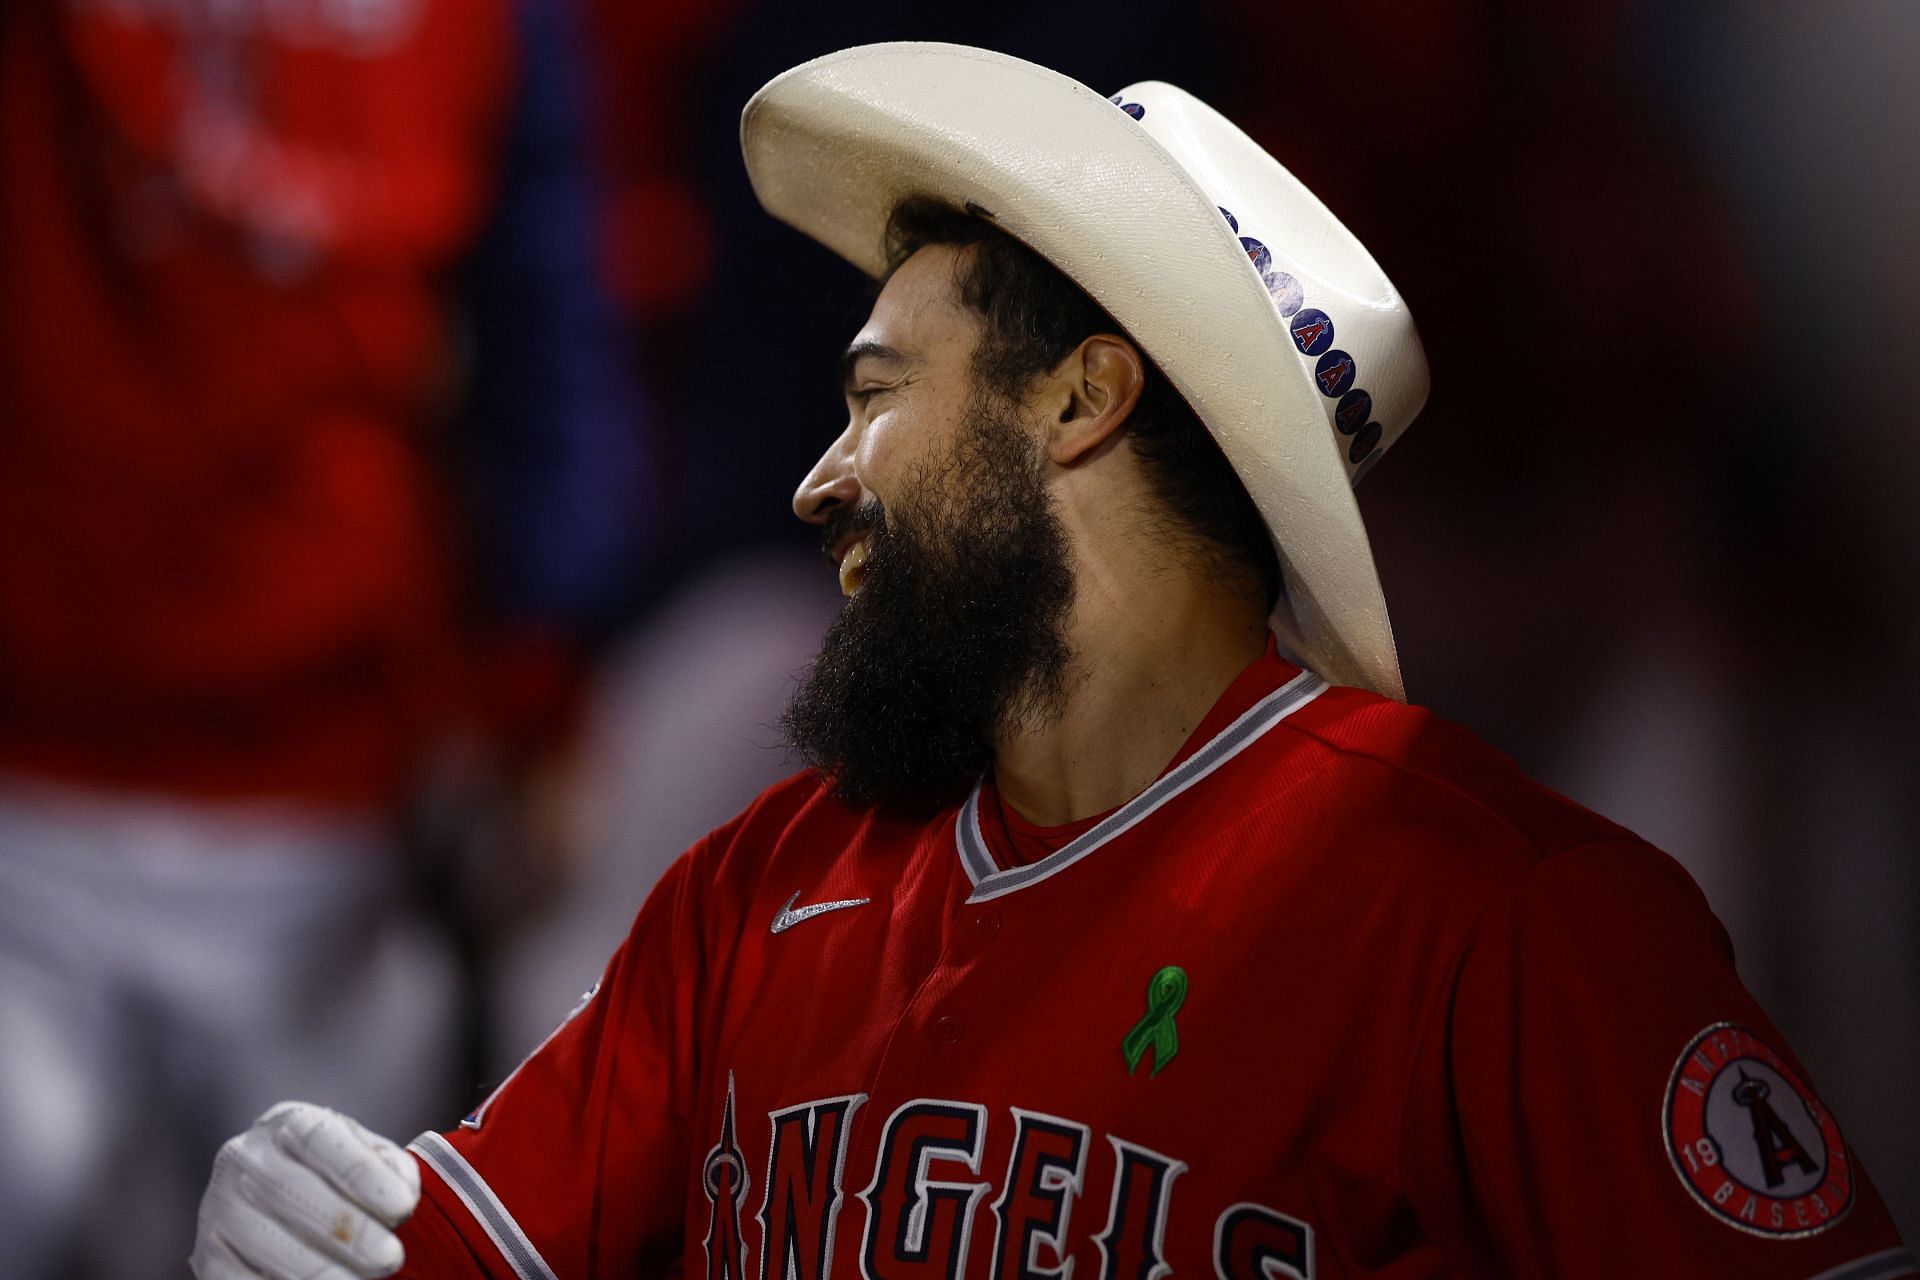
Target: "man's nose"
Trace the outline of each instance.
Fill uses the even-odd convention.
[[[793,497],[793,510],[800,519],[811,524],[823,524],[839,506],[856,504],[860,496],[860,484],[854,473],[853,462],[855,435],[851,425],[827,450],[801,482]]]

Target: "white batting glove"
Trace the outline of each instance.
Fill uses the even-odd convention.
[[[314,1104],[284,1101],[267,1111],[248,1130],[222,1145],[199,1210],[197,1242],[190,1261],[197,1280],[371,1280],[392,1275],[404,1262],[404,1250],[392,1230],[413,1213],[421,1194],[417,1165],[404,1150],[343,1115]]]

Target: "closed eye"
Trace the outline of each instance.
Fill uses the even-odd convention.
[[[856,406],[865,406],[874,396],[896,390],[897,386],[878,386],[855,389],[850,389],[845,393],[850,403]]]

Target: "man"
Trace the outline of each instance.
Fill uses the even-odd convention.
[[[1042,69],[976,50],[902,44],[847,51],[788,72],[749,103],[742,136],[757,190],[768,207],[886,279],[844,362],[849,423],[796,493],[796,512],[820,528],[849,600],[787,716],[792,741],[820,767],[776,786],[689,852],[655,890],[594,993],[457,1131],[398,1148],[321,1109],[287,1103],[225,1149],[202,1208],[201,1277],[377,1274],[529,1277],[1164,1276],[1741,1275],[1885,1280],[1917,1269],[1830,1116],[1734,973],[1725,936],[1683,871],[1630,834],[1527,781],[1482,743],[1397,700],[1399,675],[1348,483],[1408,424],[1424,393],[1424,370],[1406,309],[1363,249],[1273,161],[1201,103],[1165,84],[1134,85],[1111,103]]]

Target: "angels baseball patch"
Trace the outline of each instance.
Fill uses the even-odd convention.
[[[1732,1023],[1717,1023],[1701,1031],[1679,1055],[1667,1091],[1662,1119],[1668,1154],[1681,1181],[1705,1209],[1732,1226],[1764,1237],[1787,1238],[1813,1235],[1838,1223],[1852,1204],[1854,1176],[1838,1125],[1794,1067],[1754,1032]]]

